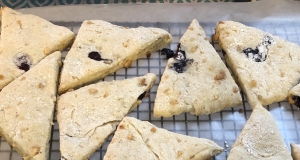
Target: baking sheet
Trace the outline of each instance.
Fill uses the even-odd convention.
[[[251,113],[251,109],[246,99],[243,94],[243,105],[226,109],[220,112],[209,115],[193,116],[189,114],[183,114],[169,118],[155,118],[152,114],[155,97],[160,78],[168,61],[157,52],[152,54],[151,58],[144,57],[134,62],[131,68],[127,69],[122,69],[104,79],[106,82],[114,79],[119,80],[143,75],[149,72],[157,74],[157,80],[151,91],[149,99],[144,99],[142,104],[128,115],[139,119],[148,121],[159,127],[178,133],[198,137],[211,139],[226,150],[214,159],[219,160],[226,160],[231,146],[235,141]],[[300,45],[300,21],[297,21],[300,13],[298,10],[292,14],[279,16],[278,13],[270,13],[278,7],[270,5],[271,11],[266,11],[266,13],[260,13],[261,17],[254,16],[250,19],[239,19],[248,25],[256,27]],[[100,8],[98,12],[102,11],[106,14],[111,13],[111,20],[105,19],[113,23],[124,26],[133,27],[141,26],[162,28],[170,32],[173,37],[173,42],[169,47],[175,50],[180,38],[189,25],[189,21],[180,19],[184,17],[178,17],[177,22],[173,19],[169,20],[157,17],[137,18],[135,22],[130,17],[116,20],[113,11],[108,9],[111,7],[108,4],[104,10]],[[266,106],[273,116],[288,147],[290,142],[300,143],[300,111],[295,107],[291,106],[288,102],[284,102],[276,103]],[[196,17],[200,24],[204,29],[209,38],[214,32],[214,28],[217,21],[226,19],[237,20],[241,15],[229,15],[225,12],[222,19],[215,19],[219,16],[209,16],[205,19],[200,19]],[[67,21],[67,15],[56,13],[56,19],[48,18],[58,25],[66,26],[77,34],[82,19],[75,19]],[[0,160],[22,160],[21,156],[16,152],[1,138],[0,145]],[[56,120],[52,134],[50,160],[56,160],[60,159],[59,148],[59,133]],[[93,154],[90,160],[101,160],[112,137],[112,135],[106,143]],[[53,8],[45,8],[43,13],[36,11],[36,15],[43,16],[48,16],[44,13],[53,12]],[[220,55],[223,59],[223,54],[217,42],[211,42]],[[89,18],[97,15],[86,11],[86,19],[102,19],[100,14],[98,18]],[[295,5],[300,5],[290,1],[284,1],[284,6]],[[222,9],[212,5],[207,5],[206,10]],[[232,3],[231,8],[231,12],[239,10]],[[62,7],[64,13],[72,10],[67,7]],[[178,7],[189,11],[189,6],[182,6]],[[34,13],[34,9],[25,9],[24,11]],[[160,5],[157,5],[156,9],[162,9]],[[170,8],[164,8],[166,11],[172,8],[170,4]],[[119,9],[125,9],[122,5]],[[154,18],[160,19],[156,22]],[[252,8],[258,12],[257,8]],[[66,55],[67,51],[65,51],[64,56]],[[227,6],[227,10],[231,7]],[[80,14],[75,12],[75,15]],[[249,4],[250,8],[253,6]],[[184,12],[181,13],[188,14]]]

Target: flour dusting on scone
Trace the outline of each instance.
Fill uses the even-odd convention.
[[[291,88],[297,84],[300,77],[299,56],[300,58],[300,47],[296,44],[287,41],[281,38],[262,31],[253,27],[249,27],[237,22],[228,21],[218,22],[215,31],[214,40],[218,40],[222,48],[226,53],[226,61],[236,77],[241,87],[246,94],[249,102],[252,107],[259,103],[263,105],[268,105],[274,102],[278,102],[286,99]]]
[[[183,112],[188,112],[194,115],[209,114],[223,110],[225,108],[240,105],[242,101],[238,86],[233,79],[229,71],[220,57],[208,40],[202,28],[196,20],[193,20],[180,41],[175,52],[168,49],[163,49],[161,52],[169,58],[168,63],[163,74],[158,88],[154,106],[154,117],[169,117],[173,115],[177,115]]]
[[[57,117],[60,133],[60,151],[62,160],[77,160],[88,159],[105,141],[109,135],[113,133],[120,122],[123,118],[125,116],[141,103],[143,98],[146,97],[153,85],[156,79],[156,74],[149,73],[144,76],[123,80],[108,82],[100,82],[86,86],[74,91],[68,92],[62,95],[58,101],[57,110]]]
[[[240,134],[232,147],[227,160],[292,160],[290,153],[280,132],[275,121],[270,113],[264,108],[260,104],[255,106],[249,118]]]
[[[146,28],[142,27],[136,28],[127,28],[119,26],[100,20],[93,20],[89,21],[84,21],[81,26],[75,41],[65,60],[60,80],[59,93],[60,95],[70,89],[76,89],[82,86],[99,80],[123,67],[127,68],[131,67],[132,62],[144,56],[149,55],[154,52],[171,43],[172,39],[171,35],[164,30],[157,28]]]
[[[104,160],[139,160],[143,159],[160,160],[204,160],[211,159],[212,156],[216,156],[220,154],[224,149],[212,141],[207,139],[201,138],[192,137],[171,132],[161,128],[157,128],[157,127],[148,122],[142,121],[132,117],[125,117],[119,125],[111,142],[108,146],[106,154],[104,157]]]
[[[0,90],[15,79],[29,70],[45,57],[50,54],[56,51],[62,51],[66,48],[71,45],[75,37],[75,34],[67,28],[60,26],[55,25],[39,17],[32,15],[23,14],[6,7],[1,8],[1,24],[0,62]]]
[[[57,51],[48,56],[38,63],[38,64],[2,89],[0,93],[0,134],[25,160],[48,160],[49,144],[53,122],[53,116],[56,99],[58,77],[61,60],[61,53]]]

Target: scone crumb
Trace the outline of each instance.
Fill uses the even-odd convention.
[[[226,78],[226,74],[225,74],[224,70],[220,70],[218,74],[214,77],[214,80],[222,80]]]
[[[250,87],[252,88],[256,87],[257,84],[255,80],[251,80],[250,83]]]
[[[139,86],[147,86],[146,81],[146,79],[144,78],[142,79],[141,80],[139,84]]]
[[[107,92],[106,92],[103,97],[105,98],[108,97],[109,93]]]
[[[31,150],[30,152],[32,157],[38,154],[39,154],[40,150],[40,147],[36,146],[32,146],[34,147],[31,147],[30,151]]]
[[[124,66],[126,67],[124,68],[130,68],[132,64],[132,60],[128,60],[126,61]]]
[[[127,137],[127,139],[131,140],[135,139],[134,138],[133,134],[128,134]]]
[[[233,92],[236,93],[239,91],[238,87],[233,87]]]
[[[93,22],[89,21],[87,21],[87,24],[91,25],[89,24],[95,24]]]
[[[3,80],[4,78],[4,76],[2,75],[0,75],[0,80]]]
[[[241,107],[238,111],[240,113],[244,113],[244,111]]]
[[[38,88],[44,88],[46,85],[46,83],[44,82],[42,82],[38,84]]]
[[[62,67],[62,61],[61,60],[57,60],[57,63],[59,67]]]
[[[157,128],[153,127],[149,130],[153,133],[157,132],[156,131],[156,129]]]
[[[20,27],[20,29],[24,29],[22,27],[22,24],[20,20],[17,20],[17,22]]]
[[[176,99],[172,99],[168,102],[172,105],[175,105],[180,103],[176,100]]]
[[[98,92],[98,90],[94,89],[90,88],[92,89],[89,89],[89,93],[93,95],[97,94]]]
[[[45,47],[43,51],[45,55],[49,55],[51,53],[51,49],[49,47]]]
[[[184,152],[178,151],[177,153],[177,157],[181,157],[183,153]]]

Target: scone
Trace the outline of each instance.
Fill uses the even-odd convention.
[[[291,143],[290,145],[291,149],[291,153],[293,160],[300,160],[300,145],[298,144]]]
[[[297,84],[300,77],[300,69],[299,65],[300,47],[296,44],[287,41],[281,38],[262,31],[258,29],[246,26],[237,22],[228,21],[218,22],[215,31],[214,40],[218,40],[222,48],[226,53],[226,61],[236,77],[239,84],[247,96],[247,99],[252,107],[257,103],[261,103],[263,105],[268,105],[274,102],[278,102],[286,99],[287,96],[290,89]]]
[[[91,20],[89,21],[84,21],[79,30],[78,34],[72,47],[65,59],[60,80],[59,93],[60,95],[70,89],[76,89],[82,86],[99,80],[123,67],[127,68],[131,66],[131,63],[137,59],[156,51],[166,45],[171,43],[172,39],[171,35],[164,30],[156,28],[146,28],[142,27],[136,28],[127,28],[119,26],[100,20]]]
[[[188,112],[194,115],[209,114],[223,110],[225,108],[240,105],[242,101],[238,86],[233,79],[229,71],[220,57],[208,40],[202,28],[199,24],[197,20],[193,20],[185,33],[181,39],[174,57],[170,58],[160,81],[154,106],[154,117],[169,117],[173,115],[177,115],[183,112]]]
[[[294,105],[298,107],[299,109],[300,107],[300,84],[299,84],[295,86],[288,92],[288,101],[289,103]]]
[[[73,41],[75,35],[67,28],[55,25],[39,17],[32,15],[23,14],[13,10],[7,7],[3,7],[1,10],[2,14],[1,27],[0,57],[0,90],[12,81],[27,71],[35,65],[41,60],[48,55],[56,51],[63,51],[66,47],[70,46]]]
[[[273,118],[271,114],[259,104],[255,106],[251,115],[237,139],[232,148],[228,157],[228,160],[293,160],[288,149]]]
[[[77,90],[63,94],[58,101],[57,110],[57,118],[59,126],[60,138],[60,144],[61,160],[87,160],[105,141],[111,133],[113,133],[116,128],[125,115],[130,112],[143,101],[140,100],[146,96],[154,83],[156,78],[156,74],[149,73],[144,76],[117,81],[107,82],[101,82],[83,87]]]
[[[132,117],[125,117],[120,124],[117,129],[111,142],[108,146],[106,154],[104,157],[104,160],[140,160],[144,159],[151,160],[195,160],[206,160],[211,159],[212,156],[216,156],[220,154],[223,150],[223,148],[219,146],[211,140],[200,138],[192,137],[171,132],[164,129],[158,128],[150,123],[149,122],[141,121]]]
[[[0,135],[19,153],[20,153],[24,160],[48,160],[49,144],[53,122],[53,116],[56,99],[57,90],[58,74],[61,64],[61,53],[57,51],[48,56],[27,72],[19,77],[1,90],[0,95]]]

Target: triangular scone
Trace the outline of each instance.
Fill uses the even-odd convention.
[[[271,114],[264,108],[260,104],[255,106],[251,115],[245,125],[242,131],[234,144],[231,150],[229,155],[228,160],[288,160],[292,160],[290,153],[286,146],[286,145],[274,120]]]
[[[0,90],[9,83],[24,73],[35,65],[41,60],[48,55],[56,51],[62,51],[72,43],[75,35],[67,28],[55,25],[39,17],[32,15],[28,15],[20,13],[11,9],[7,7],[3,7],[1,10],[2,14],[2,18],[0,51]]]
[[[232,70],[244,92],[245,92],[250,105],[253,106],[258,102],[263,105],[266,105],[286,99],[289,90],[296,84],[297,84],[300,77],[300,64],[299,66],[300,47],[296,44],[287,41],[283,39],[255,28],[249,27],[237,22],[228,21],[218,22],[215,30],[216,32],[214,39],[219,41],[221,47],[226,53],[226,60],[229,66]]]
[[[154,83],[156,78],[155,74],[150,73],[143,76],[119,81],[105,82],[101,82],[83,87],[77,90],[63,94],[58,101],[58,107],[57,109],[58,113],[57,118],[60,131],[60,148],[62,160],[79,160],[88,159],[92,153],[93,153],[104,143],[107,138],[116,128],[124,116],[125,116],[138,105],[142,102],[142,98],[146,96]]]
[[[300,107],[300,84],[299,84],[295,86],[288,92],[288,102],[298,107],[299,109]]]
[[[4,137],[9,144],[18,152],[21,154],[24,160],[48,160],[49,144],[53,122],[53,116],[56,98],[57,90],[58,75],[59,69],[62,63],[61,60],[61,53],[57,51],[48,56],[41,61],[37,65],[2,89],[0,93],[0,135]]]
[[[290,145],[291,149],[291,153],[293,160],[300,160],[300,145],[298,144],[291,143]]]
[[[189,112],[194,115],[209,114],[220,111],[225,108],[239,105],[242,101],[238,86],[233,79],[229,71],[220,57],[208,40],[202,28],[196,20],[193,20],[184,35],[180,40],[181,46],[181,50],[185,51],[187,61],[191,61],[184,69],[183,73],[179,73],[176,71],[175,65],[181,62],[174,58],[170,58],[161,79],[158,89],[154,107],[154,117],[169,117],[173,115],[177,115],[183,112]]]
[[[223,150],[223,148],[219,146],[211,140],[200,138],[192,137],[171,132],[164,129],[158,128],[148,122],[143,121],[130,117],[125,117],[120,124],[111,142],[108,147],[104,160],[123,160],[127,159],[134,160],[140,160],[144,159],[151,160],[185,160],[189,159],[194,160],[204,160],[209,159],[213,156],[219,155]]]
[[[128,28],[117,26],[107,22],[99,20],[93,20],[91,21],[84,21],[79,30],[78,34],[72,47],[65,59],[60,80],[59,94],[63,93],[70,89],[75,89],[83,85],[88,84],[103,78],[123,67],[129,68],[132,62],[159,49],[168,44],[171,43],[172,39],[171,35],[164,30],[156,28],[146,28],[142,27],[136,28]]]

